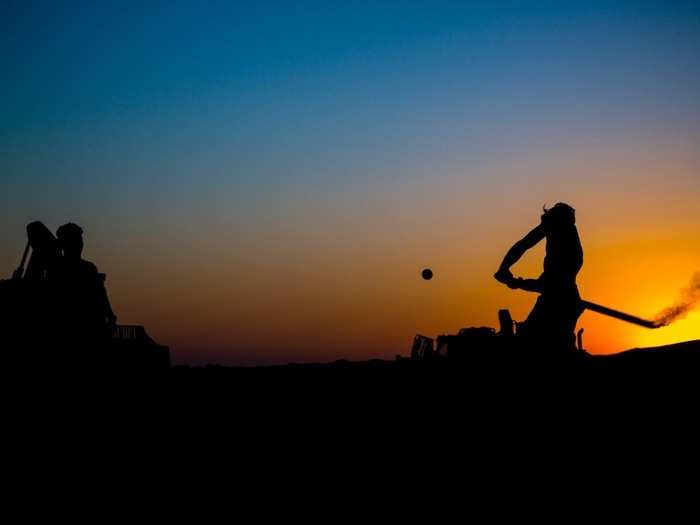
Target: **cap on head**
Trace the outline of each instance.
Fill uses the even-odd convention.
[[[542,222],[548,225],[554,226],[573,225],[575,224],[575,209],[566,203],[560,202],[548,209],[545,205],[543,208]]]

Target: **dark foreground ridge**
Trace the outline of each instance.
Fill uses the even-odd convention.
[[[176,365],[171,368],[171,373],[176,376],[196,374],[231,376],[288,376],[325,373],[360,376],[365,374],[390,376],[429,373],[456,373],[466,378],[474,374],[491,378],[513,374],[527,374],[537,376],[558,372],[566,374],[580,374],[592,377],[610,373],[639,374],[674,374],[691,375],[700,379],[700,339],[675,344],[646,348],[637,348],[614,354],[596,355],[585,353],[570,359],[553,362],[531,357],[530,352],[524,351],[519,355],[495,353],[492,349],[484,351],[474,349],[472,353],[457,359],[438,357],[431,359],[414,359],[398,356],[393,360],[374,359],[363,361],[339,360],[327,363],[291,363],[283,365],[257,366],[228,366],[217,364],[210,364],[202,366]]]
[[[574,360],[554,362],[528,358],[525,353],[515,357],[477,349],[458,361],[442,358],[425,361],[401,357],[393,360],[346,361],[254,367],[231,367],[212,365],[200,367],[174,366],[168,371],[165,391],[178,392],[177,401],[186,404],[196,399],[196,405],[221,402],[238,416],[246,413],[295,418],[303,414],[313,414],[315,425],[332,418],[378,418],[380,427],[397,420],[410,421],[424,429],[439,424],[468,425],[472,428],[491,429],[518,421],[520,431],[531,427],[533,414],[547,414],[542,428],[556,426],[561,418],[581,422],[582,411],[595,421],[604,413],[615,420],[635,412],[640,415],[673,411],[683,417],[695,411],[700,388],[700,340],[664,347],[631,350],[612,356],[582,356]]]
[[[276,403],[299,399],[314,403],[342,400],[349,402],[371,399],[401,403],[408,399],[431,400],[436,403],[469,402],[474,406],[490,406],[493,402],[511,404],[539,395],[548,403],[565,403],[573,399],[603,398],[608,394],[629,396],[637,402],[640,396],[668,395],[673,390],[697,391],[700,386],[700,339],[662,347],[631,350],[614,355],[596,356],[582,353],[573,359],[555,361],[532,357],[532,352],[505,353],[489,349],[474,348],[459,359],[440,357],[427,360],[398,357],[394,360],[338,361],[327,363],[291,364],[276,366],[242,367],[214,365],[195,367],[178,365],[170,369],[168,376],[174,385],[196,385],[242,395],[249,402],[274,398]],[[683,395],[684,403],[696,397]]]

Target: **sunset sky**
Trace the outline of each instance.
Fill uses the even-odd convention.
[[[0,276],[7,279],[20,261],[28,221],[41,219],[52,229],[73,220],[85,228],[86,257],[107,274],[109,294],[121,324],[143,324],[157,341],[171,346],[175,363],[261,364],[391,357],[408,353],[415,332],[433,336],[468,326],[497,326],[497,309],[509,308],[516,319],[524,319],[537,296],[506,288],[492,277],[508,247],[538,223],[543,205],[565,200],[575,208],[585,259],[578,283],[583,298],[649,318],[674,301],[700,266],[700,3],[696,1],[621,1],[380,2],[40,1],[0,2]],[[580,319],[586,347],[595,354],[700,338],[700,310],[664,329],[648,330],[586,312]],[[513,269],[516,275],[537,277],[545,249],[539,246]],[[424,266],[432,268],[436,277],[427,283],[419,277]]]

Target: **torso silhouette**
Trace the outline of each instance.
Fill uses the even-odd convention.
[[[554,231],[546,232],[546,253],[544,261],[544,271],[540,278],[543,286],[543,292],[554,292],[559,287],[569,288],[576,285],[576,277],[583,264],[583,252],[576,225],[567,225]]]
[[[100,276],[95,265],[82,259],[69,259],[64,257],[57,268],[56,277],[60,284],[62,292],[62,302],[65,308],[62,316],[67,328],[72,332],[76,332],[75,336],[79,338],[88,337],[92,338],[104,328],[106,318],[101,301],[101,288],[103,287]]]

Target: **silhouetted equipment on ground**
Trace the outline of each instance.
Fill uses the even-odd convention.
[[[509,359],[516,357],[521,360],[529,354],[536,359],[540,358],[567,359],[567,354],[576,356],[587,355],[583,346],[583,328],[579,329],[576,337],[577,343],[576,352],[560,352],[556,349],[549,349],[533,346],[533,341],[527,337],[522,337],[520,330],[524,323],[514,322],[508,309],[500,309],[498,313],[500,328],[498,332],[492,327],[477,327],[463,328],[456,334],[439,335],[434,346],[434,339],[416,334],[412,347],[411,356],[414,361],[428,358],[447,358],[454,360],[467,361],[473,353],[490,352],[501,356],[493,355],[494,359],[502,358]],[[587,309],[620,320],[653,329],[660,327],[653,322],[591,302],[581,300],[582,309]],[[518,351],[520,356],[514,356]]]
[[[434,339],[418,334],[414,338],[410,354],[412,360],[428,360],[431,358],[434,351]]]
[[[626,369],[653,372],[656,362],[666,372],[700,373],[700,341],[690,341],[653,349],[636,349],[609,355],[590,355],[583,347],[583,327],[577,331],[577,347],[575,351],[564,353],[555,350],[532,346],[532,340],[519,334],[521,323],[513,322],[508,310],[499,310],[500,331],[490,327],[473,327],[460,329],[457,334],[440,335],[435,339],[421,335],[416,335],[412,344],[411,361],[416,362],[444,363],[458,368],[466,366],[475,370],[490,371],[505,369],[515,370],[519,368],[531,371],[535,369],[555,371],[563,366],[580,365],[589,370],[621,370]],[[592,303],[584,302],[595,306],[599,313],[648,328],[659,328],[655,323]],[[674,367],[687,367],[683,371]]]
[[[94,264],[82,259],[82,228],[70,223],[61,227],[56,237],[39,221],[27,225],[28,240],[19,265],[10,280],[0,280],[0,311],[1,335],[6,358],[19,366],[48,369],[77,370],[151,370],[166,369],[170,366],[169,348],[156,344],[141,327],[117,325],[105,288],[105,275],[98,272]]]
[[[146,332],[145,327],[138,325],[116,325],[110,343],[115,352],[121,356],[122,360],[128,363],[140,363],[145,369],[167,369],[170,365],[170,352],[167,346],[160,345],[153,340]]]
[[[487,348],[493,348],[496,336],[496,332],[493,328],[485,327],[473,327],[469,328],[463,328],[455,335],[442,335],[437,338],[437,342],[436,355],[448,358],[452,361],[467,359],[470,353],[475,350]]]

